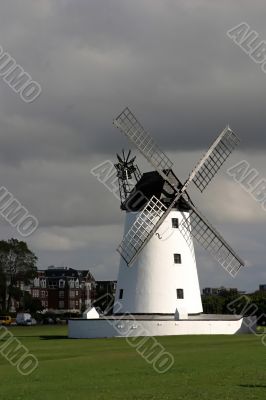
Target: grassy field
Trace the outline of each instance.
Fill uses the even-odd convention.
[[[124,339],[80,340],[67,339],[67,328],[59,326],[12,327],[11,331],[39,359],[39,367],[29,376],[22,376],[0,354],[0,373],[1,381],[0,400],[81,400],[141,400],[151,399],[166,400],[170,399],[209,400],[221,400],[266,399],[266,348],[262,344],[259,337],[251,335],[233,336],[187,336],[158,338],[159,342],[176,358],[173,367],[165,374],[158,374],[153,369]]]

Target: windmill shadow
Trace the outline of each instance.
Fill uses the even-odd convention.
[[[57,340],[68,339],[68,336],[66,335],[42,335],[38,337],[42,340]]]
[[[266,390],[266,384],[241,384],[237,386],[240,386],[238,387],[253,388],[265,388]]]

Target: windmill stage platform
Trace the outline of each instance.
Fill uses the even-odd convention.
[[[222,315],[202,314],[188,317],[187,319],[183,319],[176,320],[173,315],[145,315],[132,315],[112,316],[89,319],[82,318],[78,319],[70,319],[68,325],[68,338],[101,338],[124,337],[151,336],[199,335],[204,335],[215,334],[220,335],[245,334],[252,333],[252,328],[256,323],[256,317],[244,317],[240,315]]]

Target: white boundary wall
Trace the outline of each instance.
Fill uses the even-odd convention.
[[[103,319],[90,320],[82,319],[75,319],[69,320],[68,327],[68,334],[69,338],[101,338],[120,337],[143,336],[159,336],[192,335],[199,335],[220,334],[229,335],[243,333],[252,333],[251,327],[256,323],[256,317],[245,317],[235,320],[181,320],[177,321],[171,320],[135,320]]]

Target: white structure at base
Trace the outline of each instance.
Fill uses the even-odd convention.
[[[255,330],[250,328],[255,327],[256,321],[256,317],[226,316],[221,315],[214,318],[216,319],[210,319],[214,316],[209,316],[205,314],[205,320],[199,319],[181,320],[177,321],[173,320],[143,320],[110,318],[108,319],[102,318],[94,320],[78,319],[69,320],[68,327],[68,336],[71,338],[100,338],[123,337],[147,336],[195,335],[216,334],[230,335],[234,334],[251,333]],[[223,319],[223,317],[228,317],[227,319]],[[231,320],[229,317],[234,317]]]
[[[198,314],[203,312],[202,308],[201,297],[194,251],[193,241],[188,230],[186,241],[179,229],[172,226],[172,219],[178,220],[179,228],[183,219],[189,217],[189,212],[171,211],[160,227],[139,255],[137,259],[132,266],[128,267],[124,260],[121,257],[115,301],[114,314],[175,314],[177,310],[181,316],[189,314]],[[139,215],[139,211],[126,213],[125,232],[127,232]],[[174,254],[181,256],[181,263],[175,263]],[[177,298],[182,296],[182,292],[184,298]]]
[[[86,310],[85,311],[83,314],[83,318],[88,319],[96,319],[100,318],[100,316],[96,309],[94,308],[96,307],[91,307]]]

